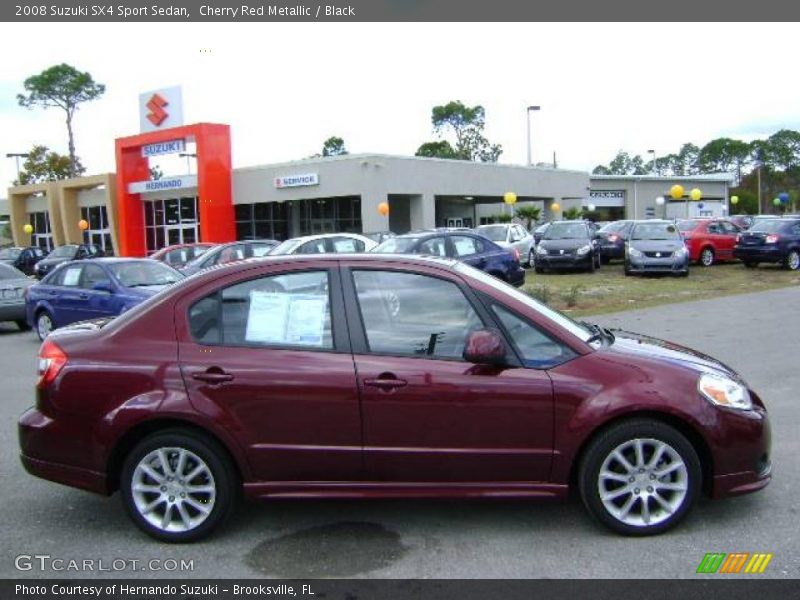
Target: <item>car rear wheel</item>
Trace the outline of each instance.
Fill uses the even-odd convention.
[[[539,266],[535,266],[535,273],[539,274],[543,274],[545,271],[545,269],[544,268]]]
[[[785,260],[785,267],[790,270],[796,270],[800,269],[800,252],[797,250],[790,251]]]
[[[201,434],[179,429],[173,429],[156,433],[142,440],[126,457],[122,470],[120,487],[123,504],[130,517],[139,528],[154,538],[168,542],[190,542],[202,539],[227,518],[232,511],[239,488],[234,469],[226,453],[217,443]]]
[[[715,256],[713,249],[709,247],[705,247],[701,252],[699,261],[702,266],[708,267],[714,264]]]
[[[579,482],[581,497],[589,512],[599,521],[613,530],[626,535],[641,536],[661,533],[677,525],[691,510],[700,489],[702,476],[699,458],[690,442],[677,430],[661,422],[648,419],[636,419],[617,424],[599,435],[586,450],[580,465]]]
[[[16,320],[15,323],[20,330],[23,331],[28,331],[32,328],[30,327],[32,326],[28,325],[27,321],[23,319],[19,319],[21,320]]]
[[[43,341],[55,327],[53,321],[52,316],[46,311],[41,311],[36,317],[36,331],[39,339]]]

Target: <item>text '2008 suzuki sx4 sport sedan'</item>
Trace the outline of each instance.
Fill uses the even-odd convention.
[[[20,417],[19,428],[22,464],[34,475],[101,494],[118,491],[135,525],[162,541],[192,541],[207,535],[230,514],[240,493],[251,498],[499,497],[564,497],[574,485],[592,516],[615,531],[631,535],[655,534],[673,527],[686,515],[701,492],[715,498],[757,491],[770,483],[770,429],[765,405],[737,373],[714,359],[672,343],[573,321],[482,271],[457,262],[413,256],[319,255],[252,259],[203,272],[161,292],[116,318],[66,327],[50,334],[40,348],[36,405]]]

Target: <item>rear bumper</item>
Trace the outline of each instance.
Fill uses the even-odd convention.
[[[619,245],[609,244],[607,245],[601,245],[600,250],[601,256],[610,259],[620,259],[624,258],[625,253],[624,249],[624,245]]]
[[[521,266],[516,269],[511,271],[509,274],[509,283],[515,287],[520,287],[524,284],[525,280],[525,270]]]
[[[771,247],[757,246],[755,247],[736,247],[734,250],[734,257],[744,261],[773,262],[781,262],[785,257],[785,253],[775,246]]]
[[[25,303],[20,304],[6,305],[0,305],[0,321],[7,321],[26,320],[26,314]]]

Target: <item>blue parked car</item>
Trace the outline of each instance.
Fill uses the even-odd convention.
[[[53,329],[79,321],[115,316],[138,304],[158,291],[184,278],[183,274],[161,262],[150,259],[122,258],[99,258],[90,260],[72,261],[61,265],[50,273],[40,282],[29,287],[26,298],[26,318],[28,325],[35,328],[39,338],[43,340]]]
[[[371,251],[375,253],[400,254],[418,254],[453,258],[481,270],[517,287],[524,283],[525,271],[521,266],[518,250],[506,250],[483,236],[468,231],[452,230],[435,230],[409,233],[385,240]]]
[[[760,262],[780,263],[784,268],[795,271],[800,270],[800,218],[758,219],[750,229],[738,235],[736,244],[733,251],[734,257],[741,259],[745,266],[749,268],[756,268]]]

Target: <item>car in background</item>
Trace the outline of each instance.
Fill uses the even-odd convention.
[[[516,287],[523,285],[525,278],[525,271],[521,266],[518,252],[514,249],[505,249],[483,236],[470,231],[433,230],[408,233],[383,242],[371,252],[379,254],[415,254],[456,259],[502,280]]]
[[[752,226],[754,217],[751,215],[731,215],[726,218],[741,229],[745,230]]]
[[[330,234],[320,234],[293,238],[285,241],[271,251],[269,255],[315,254],[338,253],[357,253],[368,252],[378,246],[377,242],[363,235],[351,233],[334,233]]]
[[[550,223],[536,247],[535,271],[540,274],[548,270],[584,269],[591,272],[599,268],[601,263],[599,245],[590,226],[583,219],[573,221],[558,221]]]
[[[676,224],[684,239],[685,245],[689,252],[689,259],[707,268],[716,262],[725,261],[734,259],[733,251],[738,236],[743,230],[728,219],[708,219],[698,218],[696,219],[678,219]]]
[[[686,277],[689,273],[689,252],[677,226],[673,221],[651,219],[653,220],[635,221],[626,246],[626,254],[624,272],[626,276],[635,274],[652,273],[672,274]]]
[[[34,269],[34,274],[39,280],[44,277],[56,267],[66,262],[74,260],[98,258],[104,256],[103,250],[98,246],[94,244],[68,244],[57,247],[53,250],[44,258],[37,262]]]
[[[27,288],[33,284],[32,280],[23,272],[8,264],[0,263],[0,322],[7,321],[13,321],[20,330],[26,331],[30,329],[26,319],[25,296]]]
[[[748,230],[741,233],[734,249],[734,256],[742,261],[747,268],[756,268],[760,262],[775,263],[780,263],[789,270],[800,270],[800,218],[785,218],[783,219],[767,219],[757,222]]]
[[[279,242],[275,240],[246,240],[217,245],[206,251],[179,269],[186,275],[191,275],[211,267],[249,258],[265,256],[278,246]]]
[[[502,248],[513,249],[517,251],[521,261],[528,266],[533,266],[535,258],[534,253],[534,238],[522,225],[516,224],[487,224],[478,226],[474,231],[479,234],[494,242]]]
[[[149,258],[160,261],[174,268],[180,268],[206,252],[216,245],[212,243],[188,243],[173,245],[160,249],[149,256]]]
[[[625,259],[625,244],[629,237],[634,221],[630,220],[620,220],[609,223],[602,227],[594,234],[599,244],[601,261],[607,263],[613,259]]]
[[[30,286],[26,295],[26,320],[28,325],[35,328],[40,339],[44,340],[52,330],[76,322],[116,316],[128,310],[168,286],[184,278],[183,274],[161,262],[150,259],[134,258],[99,258],[92,260],[80,260],[61,265],[41,281]]]
[[[46,257],[46,252],[41,248],[37,246],[31,246],[27,247],[10,247],[0,250],[0,262],[13,267],[26,275],[35,275],[35,266],[38,262]]]
[[[384,231],[380,232],[372,232],[360,234],[374,241],[378,244],[388,239],[396,236],[396,234],[390,231]]]
[[[53,332],[39,349],[36,403],[18,419],[21,464],[32,475],[107,496],[118,490],[132,523],[152,537],[165,542],[193,542],[211,534],[236,509],[238,498],[442,497],[447,498],[567,498],[575,491],[595,520],[619,534],[638,536],[660,534],[681,523],[701,495],[717,498],[755,492],[769,485],[772,473],[770,423],[763,401],[736,372],[713,358],[669,342],[573,320],[488,275],[457,261],[363,253],[243,262],[192,277],[104,325]],[[732,528],[759,508],[735,503],[724,517]],[[315,280],[313,291],[294,282]],[[59,514],[45,512],[38,518],[56,520]],[[104,505],[96,517],[110,518]]]
[[[548,221],[540,224],[535,227],[532,232],[534,239],[534,245],[537,245],[540,241],[545,232],[552,222]]]

